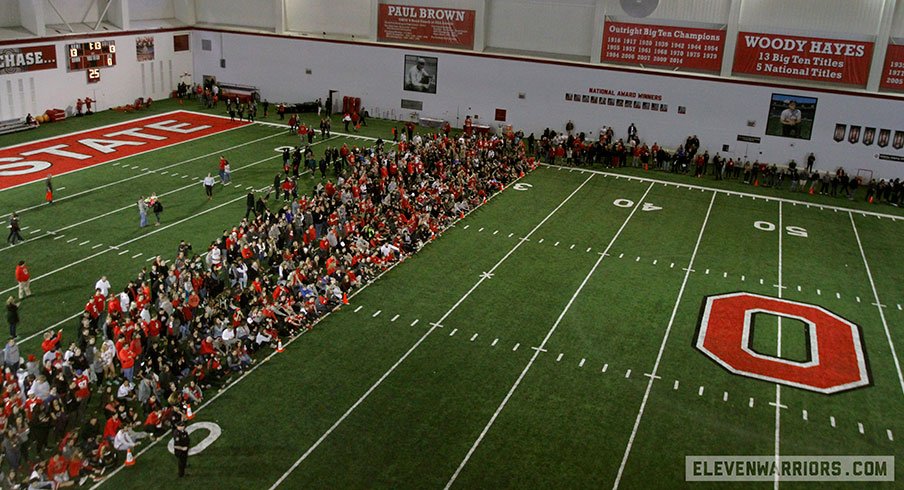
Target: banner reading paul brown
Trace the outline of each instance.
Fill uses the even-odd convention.
[[[862,41],[809,37],[788,35],[739,32],[734,60],[733,73],[740,73],[770,77],[785,78],[831,83],[845,84],[863,87],[867,82],[874,43]]]
[[[0,48],[0,74],[6,74],[57,68],[56,49],[55,45],[44,45],[39,46],[4,48]]]
[[[460,48],[472,49],[474,44],[475,11],[471,10],[418,6],[408,6],[385,4],[380,4],[378,14],[378,40],[383,41],[429,44]]]

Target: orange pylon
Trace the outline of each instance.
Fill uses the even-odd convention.
[[[127,449],[127,453],[126,458],[124,465],[125,466],[130,467],[128,466],[133,466],[135,463],[135,459],[132,454],[131,449]]]

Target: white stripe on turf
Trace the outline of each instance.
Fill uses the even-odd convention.
[[[544,348],[571,307],[603,260],[607,255],[615,242],[640,207],[655,184],[650,184],[642,196],[621,225],[604,250],[573,294],[556,320],[546,334],[539,347],[533,354],[527,364],[521,372],[508,392],[468,451],[459,465],[446,484],[444,488],[449,489],[453,484],[502,411],[541,352]],[[628,371],[627,376],[631,375]]]
[[[488,275],[481,275],[479,280],[426,332],[353,404],[349,407],[337,421],[321,435],[319,439],[304,452],[292,465],[269,489],[272,490],[279,486],[343,421],[388,377],[408,358],[438,326],[450,315],[487,279]],[[513,246],[488,272],[492,273],[526,242],[528,238],[532,235],[591,180],[587,178],[526,235]],[[496,193],[493,197],[500,194]]]
[[[665,332],[651,373],[656,376],[669,336],[672,327],[690,275],[690,271],[693,267],[694,263],[717,193],[714,192],[701,227],[693,252],[685,271],[685,275],[672,311],[670,319]],[[637,433],[655,378],[651,377],[648,383],[631,433],[614,483],[612,488],[617,489],[619,485]],[[676,380],[675,388],[678,384]]]

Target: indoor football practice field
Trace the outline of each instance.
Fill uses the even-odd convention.
[[[177,479],[169,435],[141,445],[135,465],[110,472],[95,487],[111,489],[188,488],[623,488],[684,487],[686,456],[895,455],[894,478],[904,482],[903,358],[904,354],[904,215],[897,208],[641,170],[541,165],[459,221],[416,254],[390,268],[309,331],[258,358],[254,367],[195,407],[188,478]],[[18,212],[26,241],[0,247],[3,299],[16,291],[13,273],[17,261],[28,260],[34,296],[21,306],[20,350],[39,353],[42,332],[63,328],[65,344],[75,338],[80,313],[102,274],[119,290],[156,256],[172,259],[183,239],[198,253],[244,217],[247,192],[265,195],[282,169],[281,148],[300,143],[273,114],[261,123],[238,123],[188,103],[162,102],[139,114],[99,113],[0,138],[4,150],[42,138],[79,139],[76,133],[110,125],[135,135],[142,124],[173,128],[173,141],[153,141],[154,151],[97,142],[95,148],[117,158],[54,178],[55,203],[44,204],[44,176],[0,190],[0,215],[5,230],[12,210]],[[344,134],[339,117],[333,117],[333,137],[313,142],[318,159],[326,147],[370,146],[378,136],[390,141],[393,122],[374,119],[359,132]],[[164,206],[160,225],[139,228],[136,200],[155,192]],[[206,198],[201,180],[216,169],[221,154],[231,162],[233,181]],[[800,488],[803,482],[744,483],[752,488]],[[319,174],[300,177],[305,192],[321,181]],[[194,136],[184,128],[209,126]],[[284,203],[271,195],[272,210]],[[317,127],[315,114],[303,119]],[[889,482],[858,485],[879,488]]]

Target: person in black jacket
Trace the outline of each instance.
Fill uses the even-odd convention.
[[[255,210],[255,200],[253,192],[249,191],[246,197],[246,211],[245,218],[247,219],[250,214],[256,215]]]
[[[181,477],[185,476],[185,472],[190,445],[190,437],[187,431],[186,432],[184,422],[180,421],[176,425],[173,435],[174,446],[173,449],[178,462],[178,476]]]

